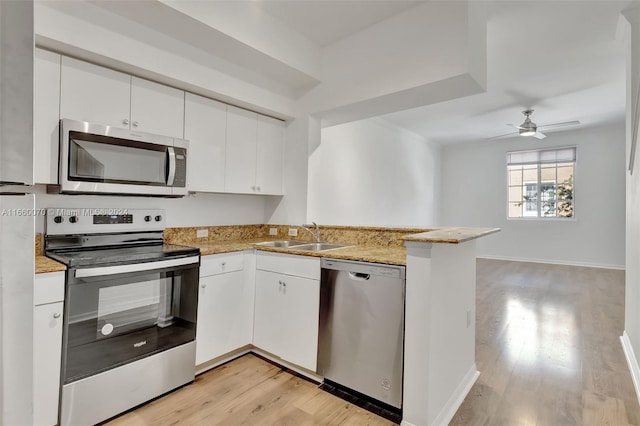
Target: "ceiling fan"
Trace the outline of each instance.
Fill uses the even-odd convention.
[[[538,139],[543,139],[547,136],[538,130],[542,128],[546,130],[554,128],[559,128],[572,126],[580,124],[578,120],[573,121],[554,123],[539,125],[531,121],[531,116],[534,111],[532,108],[521,112],[525,115],[525,121],[518,126],[511,124],[506,124],[518,130],[514,132],[488,138],[487,140],[495,139],[515,135],[526,136],[532,136]]]

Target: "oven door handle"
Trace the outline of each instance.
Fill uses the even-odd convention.
[[[151,262],[150,262],[102,267],[79,269],[75,270],[75,278],[82,278],[104,276],[127,273],[133,273],[160,269],[191,264],[195,264],[199,262],[199,256],[192,256],[190,257]]]

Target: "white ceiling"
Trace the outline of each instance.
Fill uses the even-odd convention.
[[[519,124],[523,121],[522,110],[534,108],[533,121],[540,124],[579,120],[581,128],[624,120],[625,113],[626,55],[624,43],[616,38],[621,12],[631,1],[597,0],[541,1],[514,0],[483,2],[487,10],[487,90],[482,94],[386,115],[382,118],[438,143],[451,143],[480,140],[507,133],[512,130],[506,123]],[[422,1],[358,0],[287,0],[281,1],[263,0],[261,4],[264,11],[319,45],[326,46],[416,5]],[[547,131],[549,137],[564,129]]]
[[[578,120],[582,123],[580,128],[623,120],[625,116],[626,57],[624,44],[616,38],[620,12],[628,2],[597,1],[541,2],[512,1],[488,3],[489,19],[487,25],[487,93],[387,115],[383,118],[399,126],[420,134],[437,143],[452,143],[479,140],[511,132],[506,123],[520,124],[524,117],[520,112],[527,108],[534,108],[533,121],[540,124]],[[546,133],[551,138],[553,131]]]
[[[365,28],[423,2],[424,1],[388,0],[294,0],[268,1],[262,0],[261,4],[264,10],[273,17],[281,21],[307,38],[322,46],[327,45],[353,34]]]

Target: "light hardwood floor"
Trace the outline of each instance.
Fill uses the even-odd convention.
[[[317,425],[359,425],[386,426],[395,424],[344,401],[319,389],[316,384],[295,376],[252,354],[248,354],[231,362],[198,376],[194,383],[109,422],[108,426],[177,425],[288,425],[292,426]]]
[[[619,339],[624,327],[624,271],[489,260],[478,260],[477,274],[476,361],[481,375],[451,422],[453,426],[498,425],[564,426],[573,425],[640,425],[640,411]],[[248,355],[197,377],[195,383],[107,423],[111,426],[134,425],[387,425],[391,423],[320,390],[314,384],[290,374],[252,355]]]
[[[604,269],[486,260],[477,260],[476,363],[481,375],[453,419],[450,425],[535,425],[544,426],[587,425],[640,425],[640,411],[619,338],[624,330],[624,272]]]

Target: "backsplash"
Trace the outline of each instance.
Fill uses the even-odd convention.
[[[256,224],[252,225],[211,226],[199,227],[185,227],[165,228],[164,237],[167,242],[177,244],[186,245],[197,242],[214,242],[276,239],[287,239],[307,241],[311,241],[314,237],[300,226]],[[430,231],[434,228],[399,228],[344,226],[326,226],[320,225],[320,237],[322,241],[355,245],[391,247],[402,247],[405,243],[398,238],[403,236]],[[35,252],[37,256],[43,254],[43,236],[40,232],[35,235]],[[197,237],[197,230],[207,230],[209,236],[201,238]],[[288,231],[293,228],[298,230],[298,236],[288,236]],[[269,228],[277,228],[277,236],[269,236]]]
[[[268,234],[268,230],[267,225],[257,224],[253,225],[208,226],[190,227],[166,228],[164,232],[164,240],[170,243],[187,245],[192,242],[223,241],[232,241],[249,240],[261,238]],[[201,238],[197,237],[197,230],[208,230],[208,236]]]
[[[257,225],[250,225],[166,228],[164,236],[167,242],[186,245],[196,242],[212,242],[235,241],[267,239],[288,239],[309,241],[314,239],[313,235],[299,226],[255,224]],[[405,244],[399,238],[406,235],[424,232],[431,230],[427,228],[395,228],[373,227],[327,226],[319,225],[321,241],[358,245],[391,246],[401,247]],[[208,237],[197,238],[197,230],[207,230]],[[288,236],[289,229],[295,229],[299,232],[297,236]],[[268,235],[270,228],[277,228],[277,236]]]

